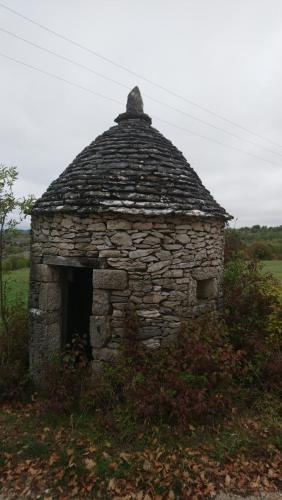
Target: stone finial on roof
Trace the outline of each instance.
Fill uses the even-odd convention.
[[[139,89],[136,85],[131,92],[128,95],[126,110],[127,113],[143,113],[143,102],[141,94]]]
[[[131,119],[136,119],[144,121],[150,124],[152,120],[148,115],[144,113],[143,108],[143,102],[140,90],[139,90],[138,86],[135,86],[128,95],[126,108],[126,112],[119,115],[114,121],[118,123]]]

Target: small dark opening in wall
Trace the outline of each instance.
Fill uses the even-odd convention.
[[[90,318],[92,310],[92,299],[93,295],[92,278],[93,269],[85,268],[68,267],[63,270],[63,344],[71,343],[73,337],[77,335],[85,338],[87,353],[90,360],[92,355],[89,330],[90,322]]]
[[[202,300],[215,298],[217,294],[216,282],[216,278],[210,278],[208,279],[198,280],[197,283],[197,299]]]

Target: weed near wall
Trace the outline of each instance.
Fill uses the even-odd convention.
[[[9,400],[25,396],[25,392],[29,384],[28,365],[28,345],[27,322],[27,312],[25,307],[21,302],[7,308],[8,334],[1,326],[1,318],[0,321],[0,402],[4,400]]]
[[[270,275],[263,273],[261,267],[258,262],[245,260],[240,253],[226,264],[224,285],[225,315],[225,321],[231,342],[235,349],[242,349],[246,354],[249,370],[245,372],[243,383],[253,386],[267,388],[272,391],[276,391],[281,395],[282,385],[282,289],[280,284]]]
[[[188,423],[209,422],[225,417],[237,407],[253,404],[266,393],[278,398],[282,390],[282,295],[280,286],[269,276],[264,274],[256,264],[234,256],[226,265],[224,318],[211,317],[188,328],[185,324],[176,344],[155,350],[149,349],[136,341],[137,324],[132,320],[125,327],[130,334],[120,351],[120,355],[115,363],[105,365],[101,372],[93,374],[80,338],[76,339],[57,360],[47,363],[44,369],[46,382],[41,389],[41,396],[47,408],[59,413],[69,414],[78,411],[99,413],[115,426],[122,416],[132,423],[154,423],[163,422],[169,425],[184,426]],[[27,380],[28,364],[28,350],[26,316],[23,307],[10,306],[10,342],[13,347],[8,347],[8,340],[1,335],[0,398],[14,398],[20,394],[23,380]]]

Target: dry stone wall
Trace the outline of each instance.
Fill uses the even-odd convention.
[[[137,338],[149,346],[156,347],[175,338],[183,322],[219,307],[222,295],[223,251],[223,236],[224,222],[220,219],[192,217],[178,217],[106,216],[79,217],[65,214],[33,216],[32,227],[32,264],[30,301],[31,333],[31,355],[33,364],[44,352],[59,351],[61,342],[60,335],[62,309],[60,283],[60,266],[85,265],[93,266],[93,306],[90,327],[90,334],[94,360],[111,360],[126,332],[129,317],[134,318]]]

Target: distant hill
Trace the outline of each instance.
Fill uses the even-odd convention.
[[[7,236],[6,243],[4,250],[4,256],[7,265],[9,260],[11,259],[15,260],[14,257],[20,257],[29,258],[30,248],[30,229],[17,229]]]

